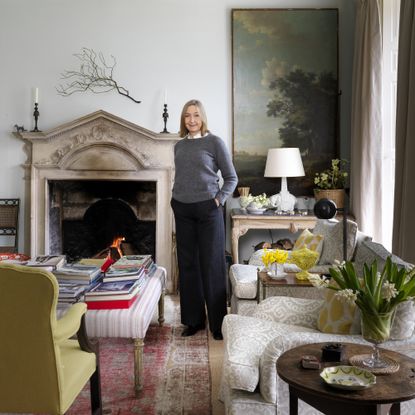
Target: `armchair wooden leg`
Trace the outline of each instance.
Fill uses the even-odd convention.
[[[100,373],[99,364],[97,364],[96,370],[90,379],[90,383],[91,415],[102,415],[102,405],[101,390]]]
[[[143,386],[143,379],[142,381],[143,373],[143,358],[144,338],[135,338],[134,341],[134,356],[135,354],[134,363],[135,388],[136,397],[138,395]]]
[[[102,415],[102,408],[101,385],[100,373],[99,352],[99,341],[96,339],[89,339],[86,332],[85,315],[83,315],[80,323],[80,327],[77,333],[78,340],[80,345],[81,349],[90,353],[95,353],[96,357],[96,369],[90,379],[90,389],[91,411],[92,415]]]

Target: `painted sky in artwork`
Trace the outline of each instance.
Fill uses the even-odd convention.
[[[234,153],[247,152],[251,154],[265,155],[269,148],[282,146],[278,131],[281,124],[281,119],[266,116],[267,105],[275,92],[269,90],[269,83],[277,77],[284,76],[292,70],[299,68],[307,72],[332,72],[337,79],[337,10],[297,10],[258,10],[233,10],[233,65],[234,109]]]

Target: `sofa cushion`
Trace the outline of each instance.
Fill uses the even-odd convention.
[[[313,228],[313,233],[323,235],[324,239],[323,242],[323,246],[319,262],[320,265],[329,264],[333,264],[337,261],[341,262],[343,259],[343,223],[341,222],[329,220],[318,220],[314,229]],[[357,225],[354,221],[347,220],[347,259],[351,260],[353,256],[356,244],[357,234]]]
[[[314,300],[302,298],[282,297],[270,297],[264,300],[257,306],[251,316],[257,318],[264,320],[306,327],[316,330],[317,328],[317,318],[320,310],[324,303],[322,300]]]
[[[383,245],[369,240],[366,240],[357,246],[356,252],[355,259],[356,268],[359,270],[363,269],[363,264],[371,265],[375,259],[377,261],[378,269],[383,269],[387,258],[391,256],[392,261],[397,264],[399,268],[403,267],[408,268],[412,266],[395,255],[391,254]]]
[[[294,245],[293,250],[299,250],[305,248],[318,252],[320,255],[322,250],[324,237],[318,234],[310,232],[308,229],[304,229],[300,236],[296,240]]]
[[[225,347],[224,374],[227,383],[231,388],[245,390],[251,392],[255,390],[259,380],[259,363],[260,357],[268,344],[274,337],[299,330],[298,326],[281,323],[276,323],[251,317],[230,314],[225,316],[222,327]],[[317,331],[304,327],[300,327],[301,332],[313,332]]]
[[[318,329],[323,333],[346,334],[358,334],[360,330],[359,318],[356,314],[357,306],[341,300],[336,297],[336,291],[332,289],[326,288],[323,291],[324,303],[319,313],[317,324]]]
[[[253,265],[233,264],[229,270],[229,276],[232,286],[232,291],[235,296],[239,298],[246,299],[255,299],[257,295],[257,267]]]
[[[258,249],[260,250],[256,250],[251,256],[248,261],[248,264],[251,265],[262,268],[264,267],[264,264],[262,260],[262,256],[263,256],[266,250],[264,249]]]
[[[415,327],[415,307],[414,302],[410,300],[411,301],[404,301],[398,305],[393,320],[390,337],[393,340],[402,340],[410,338],[413,335]]]

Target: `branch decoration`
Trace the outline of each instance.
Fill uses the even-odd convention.
[[[111,62],[108,63],[101,51],[97,53],[92,49],[83,47],[80,52],[73,55],[80,61],[80,66],[79,70],[65,70],[61,75],[61,79],[66,80],[66,85],[60,84],[56,89],[59,95],[64,96],[69,96],[78,92],[85,92],[90,91],[97,94],[107,92],[114,90],[136,103],[140,103],[141,101],[134,99],[126,88],[120,86],[114,78],[114,71],[116,64],[115,56],[111,55]]]

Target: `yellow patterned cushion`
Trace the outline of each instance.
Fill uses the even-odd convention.
[[[297,240],[296,240],[294,245],[293,250],[299,250],[305,248],[315,251],[321,254],[323,243],[323,236],[318,234],[315,235],[306,228],[301,234]]]
[[[335,290],[327,288],[323,294],[325,302],[320,311],[317,323],[317,328],[322,332],[336,334],[355,334],[359,333],[358,320],[358,315],[356,312],[356,305],[343,302],[337,299]]]

